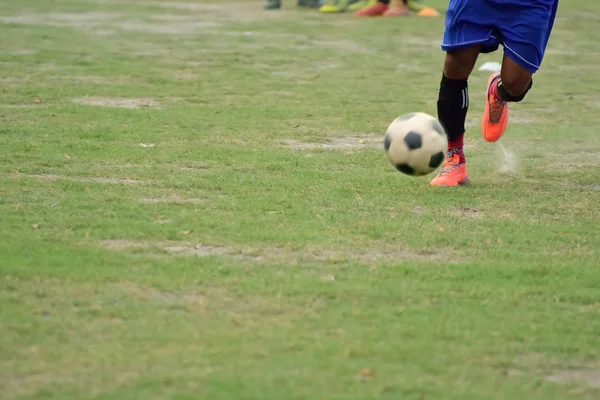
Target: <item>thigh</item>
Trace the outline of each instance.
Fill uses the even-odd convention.
[[[494,33],[495,15],[490,13],[488,0],[451,0],[448,7],[446,17],[444,37],[442,45],[442,50],[449,52],[460,50],[475,46],[481,47],[481,52],[489,52],[498,49],[499,41]]]
[[[476,45],[468,48],[455,50],[447,52],[444,64],[444,75],[448,78],[458,80],[464,80],[468,79],[473,69],[481,51],[481,46]]]
[[[506,12],[502,14],[502,18],[498,26],[505,52],[507,56],[531,73],[535,73],[539,68],[543,59],[546,48],[554,22],[558,5],[558,0],[537,0],[539,1],[522,2],[507,7]]]

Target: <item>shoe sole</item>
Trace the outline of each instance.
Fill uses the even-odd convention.
[[[458,183],[457,185],[432,185],[430,184],[431,187],[449,187],[464,186],[469,184],[470,183],[470,179],[467,175],[467,177],[459,182]]]

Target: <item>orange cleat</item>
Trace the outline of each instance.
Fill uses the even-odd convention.
[[[380,2],[376,2],[375,4],[369,7],[364,8],[356,12],[355,15],[360,16],[380,16],[382,15],[388,10],[389,6]]]
[[[460,163],[460,156],[454,151],[450,151],[447,155],[443,165],[439,174],[430,182],[430,186],[443,186],[450,187],[468,184],[470,180],[465,163]]]
[[[484,113],[482,120],[482,132],[484,140],[491,142],[495,142],[502,137],[507,127],[509,116],[508,104],[504,101],[496,97],[495,93],[498,93],[492,86],[497,84],[497,80],[500,79],[500,74],[496,72],[489,77],[486,95],[486,103]]]

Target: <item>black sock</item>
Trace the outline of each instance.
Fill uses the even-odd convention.
[[[388,5],[389,5],[390,1],[391,0],[378,0],[378,2]]]
[[[450,79],[443,75],[440,85],[439,95],[437,104],[438,114],[438,118],[445,130],[449,141],[453,141],[458,139],[465,133],[465,122],[469,103],[468,88],[468,84],[467,80],[460,80]]]
[[[518,96],[514,96],[508,93],[502,84],[501,80],[499,78],[498,83],[497,89],[498,97],[503,100],[507,102],[518,102],[522,101],[528,92],[532,88],[533,82],[531,79],[525,90]]]

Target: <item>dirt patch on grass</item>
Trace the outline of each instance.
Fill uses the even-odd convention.
[[[272,12],[266,11],[252,3],[246,4],[237,4],[233,7],[225,7],[221,4],[200,3],[194,2],[160,1],[144,3],[149,5],[172,9],[183,10],[195,13],[200,18],[211,21],[240,22],[248,22],[281,19],[289,15],[284,9],[277,12]]]
[[[155,34],[161,34],[178,35],[193,34],[204,29],[218,27],[222,25],[218,23],[206,21],[184,22],[160,23],[148,23],[133,21],[125,22],[118,25],[121,30],[134,31]]]
[[[207,12],[220,12],[229,7],[224,7],[219,4],[202,3],[194,2],[160,1],[156,2],[146,2],[146,4],[153,6],[168,8],[190,11]]]
[[[465,218],[477,219],[481,218],[485,215],[484,214],[482,210],[478,208],[466,207],[458,207],[451,209],[451,214],[458,217]]]
[[[398,72],[402,73],[405,72],[412,71],[419,72],[423,71],[423,67],[419,65],[415,64],[403,63],[398,63],[396,67]]]
[[[102,246],[107,249],[112,250],[120,250],[137,247],[145,247],[144,243],[123,239],[117,239],[115,240],[106,240],[102,241]]]
[[[439,251],[420,249],[397,248],[377,249],[370,248],[356,249],[291,248],[281,247],[251,247],[220,246],[174,241],[156,242],[133,241],[125,239],[101,241],[101,246],[109,250],[144,249],[150,254],[157,253],[165,253],[175,256],[197,256],[201,257],[214,256],[227,256],[242,261],[262,263],[281,263],[291,265],[300,265],[311,262],[320,262],[337,263],[351,261],[369,263],[375,262],[392,263],[401,263],[407,260],[432,261],[443,260],[450,263],[452,252],[446,249]]]
[[[74,83],[94,84],[99,85],[115,85],[127,83],[131,83],[131,78],[125,77],[110,77],[87,75],[66,75],[64,76],[59,76],[49,77],[46,79],[53,80],[57,80],[66,81]]]
[[[547,49],[545,53],[547,54],[554,55],[558,55],[577,56],[579,53],[577,51],[558,48],[549,48],[551,49]]]
[[[100,97],[83,97],[73,99],[72,101],[77,104],[105,107],[120,108],[133,109],[151,107],[155,108],[161,106],[155,99],[149,98],[122,98]]]
[[[561,183],[557,183],[557,186],[564,188],[568,190],[583,190],[600,191],[600,184],[582,184],[566,182],[559,182]]]
[[[562,65],[558,66],[558,69],[564,71],[571,71],[580,72],[584,71],[589,72],[596,72],[599,70],[599,66],[595,64],[580,64],[578,65]]]
[[[151,198],[142,198],[139,200],[141,203],[150,204],[170,203],[173,204],[197,204],[201,203],[206,200],[199,198],[184,198],[177,196],[169,196],[171,197]]]
[[[361,148],[370,148],[381,147],[383,142],[383,138],[372,135],[362,134],[350,134],[342,137],[330,137],[323,143],[300,142],[294,139],[287,139],[282,141],[283,145],[290,148],[298,150],[314,150],[318,149],[331,150],[349,150]]]
[[[31,55],[36,54],[39,52],[37,50],[29,49],[14,49],[12,50],[0,50],[0,54],[21,55]]]
[[[231,255],[233,250],[223,247],[197,244],[192,246],[188,245],[172,245],[164,247],[164,248],[168,253],[176,255],[195,256],[204,256],[227,255]]]
[[[560,384],[584,386],[595,389],[600,388],[600,365],[597,363],[584,362],[580,360],[556,360],[539,353],[531,353],[517,356],[513,361],[513,366],[507,370],[508,375],[521,376],[528,374],[536,375],[547,381]]]
[[[99,12],[69,13],[33,13],[14,16],[6,16],[0,17],[0,22],[29,25],[40,25],[88,29],[92,29],[97,33],[105,36],[114,34],[119,30],[142,32],[153,34],[164,34],[175,35],[192,34],[210,28],[216,28],[223,25],[210,16],[164,15],[152,16],[153,22],[147,22],[139,20],[125,20],[123,15],[115,13]]]
[[[29,83],[29,78],[25,77],[3,77],[1,78],[0,79],[0,84],[8,86],[14,86],[21,85]]]
[[[313,41],[313,44],[322,46],[330,48],[341,51],[345,53],[371,53],[372,51],[367,48],[362,46],[351,40],[329,40],[325,41],[321,40],[322,41]]]
[[[553,152],[544,152],[543,155],[546,160],[556,166],[560,167],[565,172],[574,172],[583,169],[597,168],[600,164],[600,152],[580,151],[578,152],[567,152],[562,154],[558,154]],[[561,159],[564,161],[554,161]]]
[[[430,39],[422,37],[409,36],[401,35],[400,45],[408,44],[410,45],[414,45],[419,48],[427,47],[434,48],[438,48],[441,42],[437,39]]]
[[[45,108],[49,106],[45,104],[44,104],[0,104],[0,107],[4,108],[15,109],[26,109]]]
[[[120,14],[101,12],[86,12],[82,13],[50,13],[24,14],[16,16],[4,16],[0,17],[0,21],[6,23],[22,24],[27,25],[43,25],[63,27],[84,28],[93,27],[113,21],[119,18]]]
[[[532,124],[540,122],[540,118],[537,118],[529,116],[530,117],[516,115],[512,115],[509,117],[510,123],[515,124]]]
[[[198,171],[205,170],[209,168],[207,165],[197,164],[188,164],[190,165],[185,165],[179,166],[180,171],[181,170],[188,171]]]
[[[176,79],[183,80],[197,80],[199,79],[199,75],[195,73],[187,71],[178,71],[173,74],[173,75]]]
[[[565,370],[563,371],[559,371],[545,377],[544,379],[548,381],[563,384],[573,384],[584,385],[593,388],[600,388],[600,370]]]
[[[147,183],[144,181],[126,178],[102,177],[87,177],[65,176],[50,174],[42,174],[40,175],[18,175],[18,177],[27,178],[37,179],[47,181],[58,181],[63,180],[75,182],[93,183],[112,184],[134,184]]]
[[[205,297],[199,293],[191,292],[176,292],[160,290],[150,287],[146,287],[130,283],[118,283],[109,285],[113,288],[128,295],[133,295],[145,301],[157,301],[167,303],[183,303],[199,305],[205,304]]]

